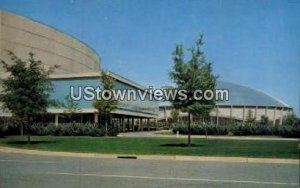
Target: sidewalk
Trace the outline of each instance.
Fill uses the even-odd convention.
[[[164,130],[160,131],[155,131],[133,132],[121,133],[117,136],[122,137],[154,137],[173,138],[187,138],[187,135],[177,135],[168,130]],[[223,135],[218,136],[208,135],[207,138],[210,139],[220,139],[239,140],[269,140],[296,141],[300,141],[300,139],[296,138],[286,138],[271,136],[221,136]],[[204,135],[192,135],[192,138],[206,138],[206,136]]]
[[[49,156],[68,157],[91,158],[104,158],[108,159],[127,158],[135,158],[141,160],[161,160],[184,161],[188,161],[211,162],[219,162],[242,163],[266,163],[289,164],[299,164],[299,160],[295,159],[287,159],[265,158],[259,158],[237,157],[221,157],[199,156],[190,156],[168,155],[135,155],[129,154],[131,155],[121,154],[107,154],[85,153],[62,152],[48,151],[37,150],[21,149],[0,146],[0,152],[7,153],[23,154],[34,155]]]

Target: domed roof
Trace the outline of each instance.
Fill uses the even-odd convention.
[[[229,90],[229,100],[227,101],[218,101],[217,104],[220,105],[242,105],[261,106],[270,106],[285,107],[289,107],[289,105],[288,105],[282,101],[271,96],[261,91],[245,86],[240,85],[233,83],[221,81],[218,81],[217,84],[216,88],[221,89],[225,89]]]
[[[229,100],[227,101],[216,101],[217,105],[221,105],[252,106],[267,106],[286,107],[290,107],[289,105],[280,100],[275,98],[270,95],[258,90],[245,86],[229,82],[221,81],[217,81],[217,85],[216,88],[219,89],[227,89],[229,92]],[[159,106],[171,106],[171,103],[168,101],[160,101]]]

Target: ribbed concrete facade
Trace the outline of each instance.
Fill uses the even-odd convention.
[[[28,53],[32,52],[36,54],[36,59],[41,60],[46,68],[55,65],[59,65],[54,74],[59,74],[78,73],[99,71],[99,58],[96,53],[81,42],[55,29],[32,20],[10,13],[4,11],[0,11],[0,40],[1,58],[7,62],[9,62],[6,50],[13,51],[19,58],[28,58]],[[1,66],[0,71],[1,78],[5,75]]]

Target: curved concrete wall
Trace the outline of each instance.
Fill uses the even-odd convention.
[[[28,58],[28,53],[31,52],[35,53],[36,58],[42,61],[46,68],[50,66],[59,65],[54,74],[84,73],[93,72],[99,72],[99,57],[94,51],[81,42],[69,36],[50,27],[20,16],[0,10],[0,57],[7,62],[9,62],[8,56],[5,50],[9,50],[15,53],[19,58]],[[0,69],[0,76],[4,75],[2,67]]]

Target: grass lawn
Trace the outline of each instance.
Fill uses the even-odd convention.
[[[232,156],[255,157],[278,158],[291,158],[298,159],[298,141],[282,141],[248,140],[240,140],[202,139],[196,138],[192,139],[193,146],[189,148],[185,145],[188,139],[178,138],[143,138],[97,137],[74,137],[52,136],[32,136],[32,144],[30,145],[26,144],[26,137],[16,136],[8,136],[10,137],[0,138],[0,145],[4,146],[20,148],[36,149],[41,150],[78,152],[99,153],[130,154],[152,154],[175,155],[207,156]]]

